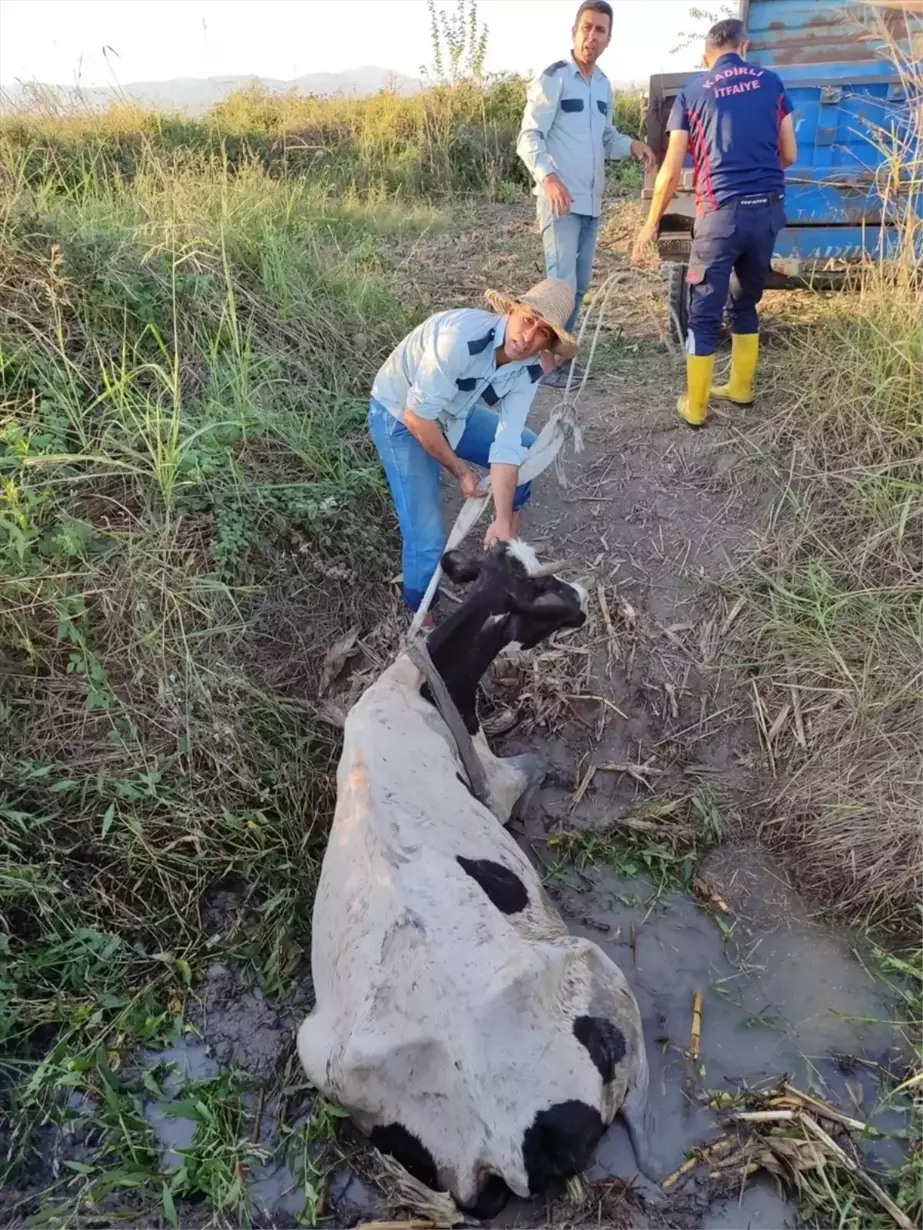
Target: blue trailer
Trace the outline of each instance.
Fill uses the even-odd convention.
[[[750,34],[749,61],[772,68],[782,77],[793,104],[799,158],[786,174],[786,226],[777,239],[769,285],[786,286],[820,279],[826,284],[843,278],[851,263],[866,257],[887,256],[895,245],[906,208],[921,212],[920,183],[905,182],[896,198],[890,169],[895,144],[919,141],[919,97],[908,97],[907,75],[899,71],[888,54],[888,46],[899,46],[908,60],[920,51],[921,24],[919,0],[882,0],[872,5],[850,5],[842,0],[740,0],[740,15]],[[667,264],[671,308],[682,335],[686,329],[688,290],[685,277],[695,211],[691,158],[679,188],[662,221],[658,238],[660,256]],[[662,159],[667,144],[666,126],[676,94],[694,73],[656,75],[651,78],[647,114],[647,141]],[[649,201],[654,176],[647,176],[642,196]]]

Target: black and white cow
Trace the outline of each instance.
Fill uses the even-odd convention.
[[[491,808],[473,798],[454,742],[411,658],[402,654],[365,693],[347,717],[336,808],[314,909],[312,957],[317,1006],[298,1031],[298,1051],[311,1082],[345,1108],[378,1147],[396,1157],[417,1179],[437,1190],[449,1190],[462,1208],[482,1218],[500,1211],[510,1191],[524,1198],[586,1168],[603,1133],[619,1110],[637,1128],[646,1102],[648,1070],[637,1003],[620,969],[593,942],[569,935],[530,863],[503,825],[543,775],[536,756],[498,759],[489,750],[476,718],[477,684],[496,654],[513,642],[530,649],[557,630],[585,622],[586,592],[553,576],[535,576],[537,560],[526,544],[511,542],[475,560],[450,551],[442,562],[449,579],[472,585],[464,601],[428,638],[429,654],[473,737],[488,778]]]

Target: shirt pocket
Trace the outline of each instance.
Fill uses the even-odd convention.
[[[565,137],[571,141],[585,140],[588,128],[587,98],[577,96],[564,96],[560,100],[556,126]]]

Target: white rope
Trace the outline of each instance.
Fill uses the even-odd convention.
[[[583,451],[583,433],[576,416],[576,403],[582,394],[589,376],[609,297],[614,287],[631,277],[627,272],[616,272],[604,280],[585,313],[578,335],[578,353],[591,316],[596,315],[591,345],[579,389],[571,396],[571,388],[574,377],[574,362],[569,365],[568,379],[563,396],[527,453],[519,469],[518,486],[531,481],[554,463],[558,482],[566,487],[563,463],[562,449],[568,435],[572,436],[575,455]],[[451,530],[443,553],[458,547],[480,518],[491,496],[491,481],[488,473],[479,483],[479,496],[466,499]],[[437,566],[409,629],[408,640],[416,637],[432,602],[441,577],[441,566]]]

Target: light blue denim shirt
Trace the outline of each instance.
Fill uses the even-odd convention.
[[[512,361],[497,368],[496,351],[505,338],[506,318],[481,309],[457,309],[436,313],[419,325],[398,345],[379,370],[372,388],[372,397],[402,421],[405,407],[421,418],[439,422],[452,449],[456,448],[464,433],[467,416],[475,405],[482,404],[498,412],[498,427],[489,456],[489,462],[520,465],[525,455],[520,439],[543,372],[538,361]]]
[[[633,138],[620,133],[611,122],[613,92],[607,76],[597,67],[588,83],[572,56],[551,65],[530,83],[516,151],[536,181],[539,221],[542,226],[552,217],[550,203],[542,186],[543,177],[553,172],[558,175],[573,197],[572,213],[598,217],[602,209],[605,158],[622,159],[629,156]]]

